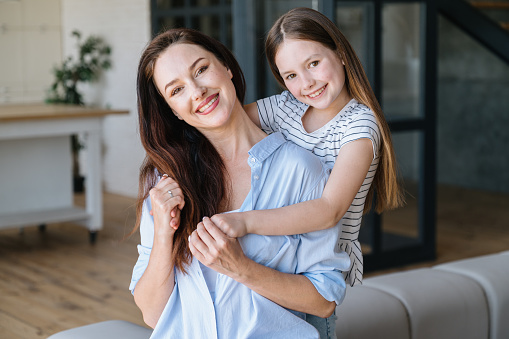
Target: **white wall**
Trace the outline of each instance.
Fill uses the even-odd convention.
[[[61,43],[60,0],[21,0],[0,2],[0,104],[40,102],[44,100],[46,92],[53,80],[51,69],[57,64],[61,62]]]
[[[137,193],[138,173],[144,154],[139,138],[137,123],[136,94],[136,74],[138,61],[142,51],[150,39],[150,9],[149,0],[61,0],[63,51],[63,56],[72,55],[75,51],[75,41],[71,36],[71,32],[76,29],[82,32],[83,36],[94,35],[100,35],[112,48],[112,68],[103,74],[100,81],[83,87],[83,92],[85,103],[115,109],[126,109],[130,111],[129,115],[121,116],[110,116],[105,119],[103,138],[103,179],[105,191],[134,197]]]

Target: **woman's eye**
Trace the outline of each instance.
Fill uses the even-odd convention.
[[[197,72],[196,75],[200,75],[201,74],[208,69],[208,66],[202,66],[204,67],[200,67]]]
[[[177,94],[181,91],[182,87],[178,87],[174,89],[173,89],[171,93],[171,96],[173,96]]]
[[[318,66],[319,62],[320,61],[314,61],[310,63],[310,67],[314,67]]]
[[[288,80],[290,80],[296,77],[296,74],[290,74],[285,78]]]

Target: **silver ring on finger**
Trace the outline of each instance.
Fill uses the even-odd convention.
[[[174,196],[171,190],[168,190],[168,193],[172,199]]]

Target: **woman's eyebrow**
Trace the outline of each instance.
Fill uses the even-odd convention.
[[[197,59],[190,65],[189,70],[191,71],[196,65],[198,63],[205,58],[201,57]],[[164,92],[166,92],[167,88],[171,86],[179,80],[177,79],[175,79],[166,84],[164,88]]]
[[[189,68],[190,71],[195,67],[197,63],[204,59],[205,58],[201,57],[197,59],[191,64],[191,66]]]

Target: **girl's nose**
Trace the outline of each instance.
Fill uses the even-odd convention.
[[[304,88],[308,89],[312,87],[315,83],[314,79],[311,77],[307,76],[303,76],[302,79],[304,87]]]

